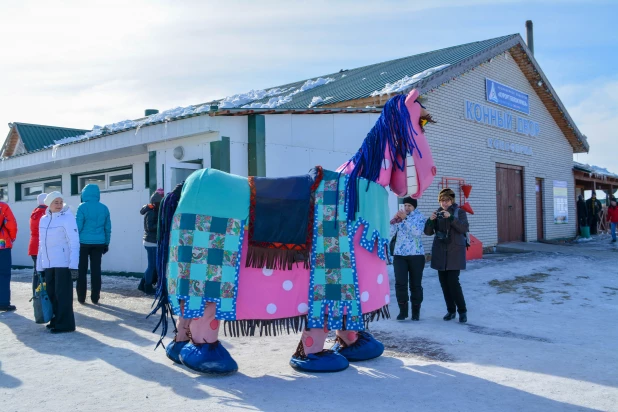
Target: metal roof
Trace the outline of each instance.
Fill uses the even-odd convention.
[[[42,149],[48,146],[53,145],[55,140],[59,140],[66,137],[78,136],[90,131],[90,130],[75,129],[41,125],[14,122],[13,125],[17,130],[21,139],[25,146],[27,152],[31,152],[37,150]]]
[[[520,36],[513,34],[492,39],[465,44],[366,66],[323,75],[300,81],[279,86],[278,87],[288,91],[278,94],[272,95],[263,99],[254,101],[253,103],[266,103],[270,98],[289,95],[291,90],[300,88],[306,81],[321,78],[330,78],[334,81],[294,95],[290,102],[277,106],[278,109],[295,109],[308,108],[314,97],[330,98],[316,107],[368,97],[374,92],[383,89],[387,83],[394,83],[407,76],[411,76],[429,69],[446,64],[454,65],[508,40]],[[276,87],[267,89],[276,89]]]

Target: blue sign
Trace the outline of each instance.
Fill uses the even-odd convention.
[[[529,97],[528,95],[517,90],[487,78],[486,79],[486,98],[489,102],[521,112],[526,114],[530,114],[529,105]]]

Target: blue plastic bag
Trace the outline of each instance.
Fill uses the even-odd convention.
[[[31,300],[33,303],[34,314],[35,322],[39,324],[48,323],[52,319],[53,315],[53,311],[52,304],[47,293],[46,288],[46,283],[44,283],[42,278],[39,273],[39,285],[36,290],[34,295]]]

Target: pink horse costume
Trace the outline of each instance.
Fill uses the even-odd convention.
[[[366,329],[370,321],[389,316],[390,291],[386,264],[389,226],[387,185],[399,196],[420,196],[435,176],[435,167],[423,131],[425,111],[417,100],[418,92],[414,90],[407,96],[395,96],[387,102],[379,119],[354,157],[336,171],[325,170],[318,166],[307,175],[276,179],[237,176],[211,169],[195,171],[182,186],[165,197],[161,211],[158,268],[161,274],[158,288],[159,304],[153,313],[162,308],[163,337],[166,333],[166,315],[170,312],[178,316],[175,339],[165,348],[168,358],[200,373],[223,374],[237,371],[237,364],[219,341],[220,321],[225,321],[224,330],[233,336],[272,335],[286,331],[303,332],[299,344],[290,361],[291,366],[298,370],[313,372],[332,372],[347,369],[349,362],[371,359],[381,355],[384,348]],[[336,344],[329,350],[323,349],[328,330],[336,330]],[[407,167],[407,159],[414,159],[411,168]]]

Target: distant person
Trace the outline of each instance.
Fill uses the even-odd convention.
[[[585,203],[583,195],[579,194],[581,195],[578,195],[577,208],[578,228],[578,232],[581,233],[581,227],[585,227],[588,226],[588,219],[586,203]]]
[[[16,220],[8,203],[0,202],[0,311],[12,311],[17,310],[15,306],[11,304],[11,294],[10,287],[12,264],[12,258],[11,251],[13,243],[16,238],[18,229]]]
[[[139,285],[138,289],[149,295],[153,295],[155,291],[152,284],[155,283],[157,243],[158,217],[159,209],[162,198],[161,191],[157,190],[150,198],[150,203],[141,208],[140,213],[143,217],[144,232],[143,239],[143,244],[147,253],[147,268]]]
[[[404,209],[398,211],[390,222],[390,237],[397,236],[393,253],[393,262],[395,278],[395,287],[396,297],[400,311],[397,320],[402,321],[408,317],[408,300],[412,305],[412,321],[420,321],[420,312],[423,295],[422,279],[425,263],[425,253],[422,241],[422,237],[426,220],[422,213],[416,209],[417,205],[417,200],[407,196],[403,201]],[[408,296],[408,286],[410,291]]]
[[[78,230],[75,218],[69,207],[64,202],[61,192],[52,192],[46,196],[45,203],[48,207],[39,224],[39,247],[37,256],[37,270],[45,272],[45,279],[47,290],[53,309],[53,317],[47,326],[52,333],[74,332],[75,328],[75,321],[73,307],[73,284],[72,277],[78,270],[80,247]]]
[[[463,323],[467,322],[467,307],[459,279],[460,271],[466,269],[466,234],[469,230],[466,212],[455,203],[455,193],[449,187],[439,191],[439,201],[440,207],[434,212],[426,222],[424,230],[425,234],[430,236],[435,234],[432,247],[431,268],[437,270],[447,309],[447,314],[442,318],[447,321],[455,318],[456,310],[459,314],[459,322]]]
[[[34,264],[34,270],[32,284],[33,296],[38,285],[38,275],[36,266],[39,244],[39,224],[40,220],[44,215],[47,208],[45,204],[46,193],[40,193],[37,198],[38,205],[32,212],[30,218],[30,229],[31,233],[28,252],[32,259]]]
[[[93,304],[98,304],[100,298],[101,284],[101,267],[102,255],[108,252],[111,236],[111,220],[108,208],[100,202],[100,191],[98,185],[89,184],[84,187],[81,197],[82,202],[77,209],[77,225],[79,233],[80,245],[79,275],[77,281],[76,288],[78,301],[84,305],[87,292],[87,278],[88,264],[90,259],[91,285],[91,300]]]
[[[600,215],[602,212],[602,206],[600,201],[596,197],[596,192],[592,190],[592,194],[591,198],[586,201],[586,207],[588,220],[588,224],[590,227],[590,235],[596,235],[598,231],[598,224],[600,220]]]
[[[607,212],[607,219],[610,223],[611,229],[612,243],[616,243],[617,239],[616,230],[618,223],[618,212],[617,199],[612,196],[610,201],[610,205]]]

